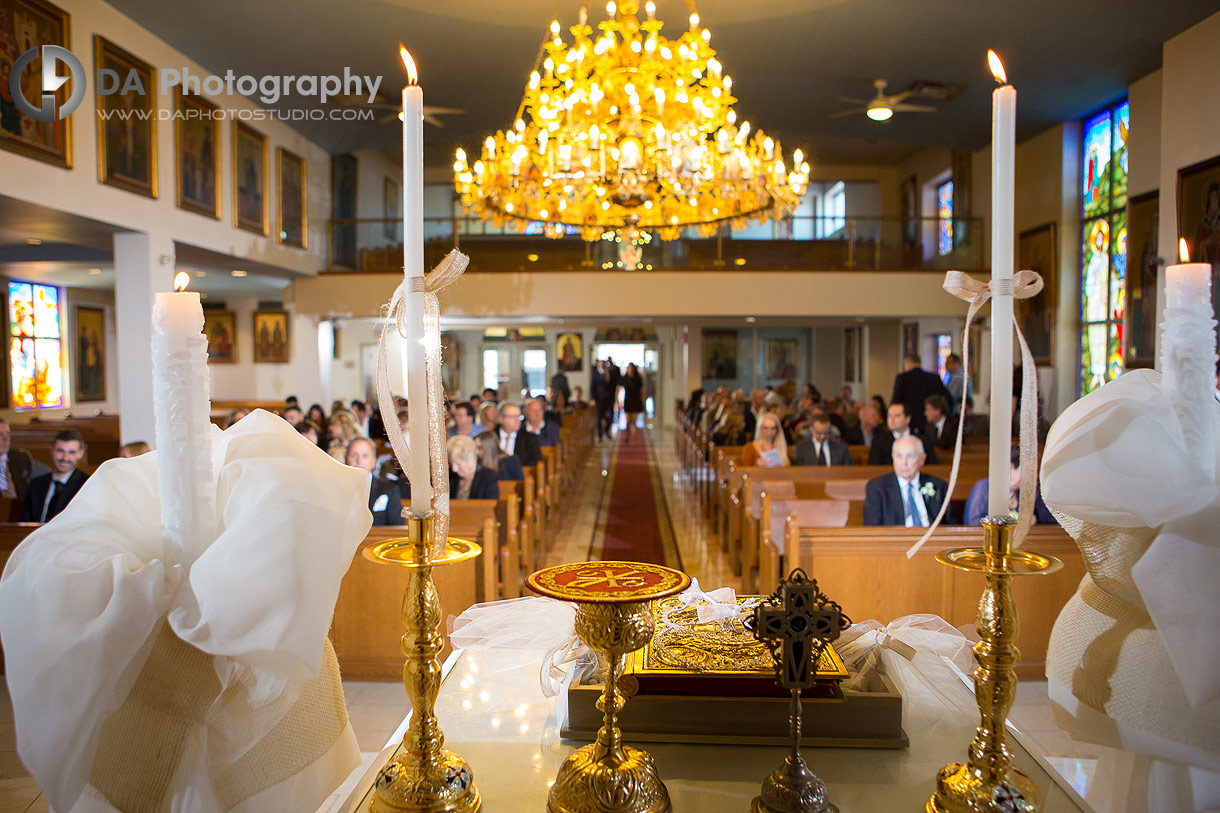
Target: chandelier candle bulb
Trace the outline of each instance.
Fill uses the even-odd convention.
[[[404,275],[410,289],[405,298],[407,337],[403,351],[406,359],[410,459],[408,477],[411,488],[411,511],[419,518],[431,511],[432,493],[429,452],[428,404],[424,337],[422,148],[423,96],[414,62],[404,47],[400,52],[410,80],[402,91],[403,123],[403,204]]]
[[[1013,295],[1010,287],[1007,293],[993,289],[991,325],[991,373],[988,513],[992,516],[1009,516],[1009,473],[1011,464],[1013,351]],[[998,86],[993,92],[992,175],[992,211],[991,260],[993,281],[1011,281],[1013,277],[1014,253],[1014,207],[1016,90],[1007,80],[1003,65],[993,50],[987,56]],[[1025,374],[1037,374],[1031,370]]]

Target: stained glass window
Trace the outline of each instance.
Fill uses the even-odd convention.
[[[953,248],[953,181],[947,181],[937,187],[938,235],[939,254],[944,255],[949,254]]]
[[[1081,237],[1081,342],[1080,393],[1086,394],[1123,373],[1123,325],[1127,259],[1126,197],[1127,193],[1127,142],[1129,126],[1129,103],[1124,101],[1085,120],[1082,133],[1081,210],[1083,219]]]
[[[13,406],[17,409],[51,408],[64,406],[61,342],[59,317],[60,309],[59,288],[23,282],[9,281],[10,357]]]

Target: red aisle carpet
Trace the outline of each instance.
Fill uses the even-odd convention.
[[[602,556],[604,560],[640,561],[681,568],[681,564],[660,485],[650,437],[642,432],[643,438],[630,444],[624,443],[619,435],[612,487],[607,509]]]

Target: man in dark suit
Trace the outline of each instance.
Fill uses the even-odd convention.
[[[928,439],[917,432],[911,427],[911,416],[903,402],[895,402],[889,406],[887,416],[887,429],[875,432],[868,460],[868,465],[889,465],[893,462],[891,450],[896,441],[901,438],[913,435],[921,440],[929,463],[936,464],[937,460],[935,449]]]
[[[850,445],[860,445],[871,446],[880,424],[881,417],[876,407],[868,405],[861,408],[859,415],[859,421],[857,426],[849,427],[842,440]]]
[[[537,437],[540,445],[544,447],[559,446],[561,441],[558,424],[547,417],[544,399],[533,398],[526,402],[524,412],[524,430]]]
[[[501,449],[506,455],[515,456],[524,468],[537,464],[542,458],[541,447],[537,436],[522,430],[522,417],[520,408],[515,404],[505,401],[498,406],[498,439]]]
[[[925,422],[923,410],[925,399],[932,395],[940,395],[948,400],[950,396],[946,387],[938,376],[921,368],[919,356],[907,355],[904,360],[904,372],[896,375],[891,403],[905,403],[913,428],[922,432]]]
[[[597,360],[597,367],[590,380],[590,392],[596,408],[597,436],[599,440],[603,437],[610,438],[615,398],[619,382],[615,374],[616,368],[611,367],[606,360]]]
[[[850,452],[846,444],[834,438],[831,432],[831,421],[827,415],[819,415],[812,420],[811,438],[803,438],[794,447],[792,458],[793,465],[839,466],[851,464]]]
[[[0,418],[0,497],[13,498],[24,501],[28,493],[30,480],[51,472],[44,463],[34,460],[25,450],[11,450],[11,427],[7,420]]]
[[[30,481],[29,490],[23,505],[21,522],[47,522],[59,514],[79,491],[89,476],[75,467],[83,455],[86,447],[82,435],[76,429],[66,429],[56,434],[52,448],[53,465],[50,472]]]
[[[941,479],[920,473],[925,457],[919,437],[909,435],[895,441],[893,445],[893,472],[870,480],[866,486],[866,497],[863,509],[863,524],[867,526],[887,526],[928,527],[947,498],[947,483]],[[952,510],[948,510],[944,520],[946,524],[953,524]]]
[[[959,416],[949,414],[950,408],[946,399],[939,395],[933,395],[925,399],[924,414],[926,419],[925,434],[934,447],[941,449],[954,449],[959,422]]]
[[[377,456],[375,443],[368,438],[358,437],[349,442],[345,456],[345,464],[368,471],[372,479],[369,496],[369,509],[373,516],[373,526],[398,526],[406,524],[402,514],[402,494],[399,483],[383,480],[375,474]]]

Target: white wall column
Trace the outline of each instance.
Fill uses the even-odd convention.
[[[116,323],[120,326],[117,332],[118,382],[121,442],[126,443],[141,439],[154,444],[154,426],[153,381],[151,357],[152,312],[155,294],[172,290],[175,269],[173,240],[165,237],[144,233],[129,232],[114,234],[115,298]]]

